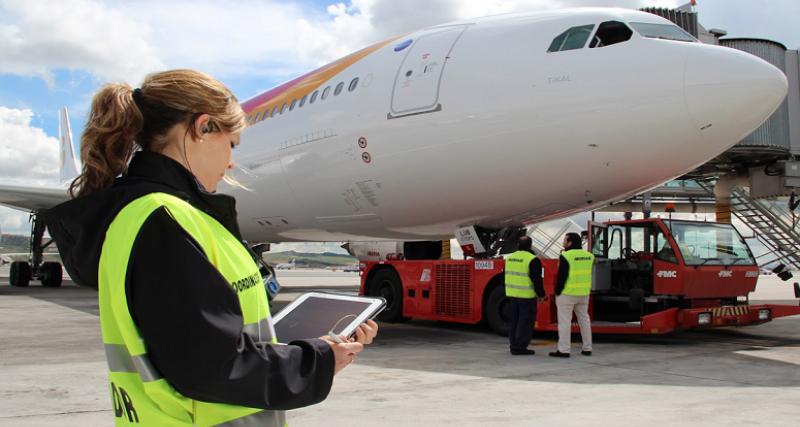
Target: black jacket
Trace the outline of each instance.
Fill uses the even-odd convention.
[[[542,271],[542,265],[540,259],[537,257],[532,260],[529,265],[529,276],[533,284],[535,292],[539,298],[545,297],[545,292],[543,284]],[[533,254],[530,250],[529,252]]]
[[[569,264],[563,256],[564,255],[560,255],[559,258],[557,275],[556,280],[555,295],[561,295],[565,287],[565,285],[569,275]]]
[[[334,370],[334,357],[329,345],[318,339],[296,341],[287,346],[256,343],[242,332],[242,315],[236,294],[188,233],[183,230],[162,207],[153,212],[140,229],[133,247],[126,277],[128,308],[146,344],[149,356],[155,367],[175,389],[185,396],[199,400],[275,410],[287,410],[314,404],[325,399],[331,387]],[[51,235],[56,241],[66,269],[75,282],[83,286],[98,288],[97,273],[105,232],[119,211],[138,197],[154,192],[164,192],[178,197],[215,218],[241,241],[236,219],[235,200],[230,196],[207,193],[184,167],[168,157],[150,152],[139,152],[133,158],[126,176],[117,179],[113,187],[93,195],[72,200],[42,213]]]

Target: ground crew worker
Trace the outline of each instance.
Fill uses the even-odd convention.
[[[98,288],[101,329],[109,368],[110,389],[117,425],[166,426],[255,425],[281,427],[286,425],[284,411],[317,403],[327,398],[335,373],[346,367],[375,336],[378,328],[372,321],[358,329],[356,341],[335,343],[329,339],[302,340],[283,345],[277,344],[264,285],[251,251],[241,240],[233,197],[213,193],[231,165],[231,152],[239,143],[239,135],[245,124],[243,111],[230,90],[207,74],[189,70],[174,70],[149,75],[139,89],[123,84],[109,84],[96,93],[81,141],[82,173],[71,185],[70,192],[74,199],[52,209],[44,215],[70,275],[78,284]]]
[[[576,233],[566,233],[563,243],[563,251],[560,257],[556,283],[556,301],[558,321],[558,334],[559,338],[557,351],[549,353],[551,357],[570,358],[572,316],[574,312],[577,318],[582,338],[582,355],[591,356],[592,352],[592,346],[591,325],[588,310],[589,297],[591,290],[594,257],[592,253],[582,249],[581,237]]]
[[[511,355],[533,355],[536,351],[527,348],[533,335],[537,310],[537,298],[545,295],[542,279],[542,266],[540,261],[531,250],[533,244],[529,236],[522,236],[519,241],[519,249],[507,257],[505,261],[505,293],[509,300],[510,306],[509,333],[508,331]]]

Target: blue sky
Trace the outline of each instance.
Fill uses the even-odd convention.
[[[571,6],[615,6],[636,8],[644,6],[677,6],[684,1],[652,0],[351,0],[339,3],[325,0],[293,1],[246,0],[236,1],[187,0],[126,2],[118,0],[78,0],[44,1],[0,0],[0,107],[0,182],[33,182],[45,185],[58,179],[56,166],[43,163],[52,160],[48,143],[57,151],[58,108],[68,106],[76,144],[87,114],[92,94],[106,81],[127,81],[135,87],[148,72],[172,68],[193,67],[210,73],[226,83],[241,100],[383,38],[436,23],[489,14]],[[785,0],[763,2],[739,0],[697,0],[701,23],[707,28],[724,28],[730,37],[754,37],[774,39],[793,49],[800,47],[800,32],[793,29],[800,12],[800,2]],[[27,233],[27,215],[0,207],[0,228],[4,232]],[[35,174],[24,173],[25,168],[39,171]],[[2,170],[17,171],[10,175]]]

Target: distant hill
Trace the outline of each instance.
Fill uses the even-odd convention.
[[[263,258],[272,266],[282,263],[289,263],[291,259],[295,259],[295,266],[303,268],[324,268],[334,266],[341,266],[350,265],[358,263],[358,259],[349,255],[329,252],[319,253],[308,253],[292,251],[285,252],[265,253]]]
[[[264,259],[273,266],[282,263],[288,263],[295,258],[295,266],[303,268],[325,268],[335,266],[344,266],[358,263],[358,259],[349,255],[330,252],[316,253],[289,251],[283,252],[269,252],[264,254]],[[29,250],[29,237],[20,235],[2,234],[0,237],[0,253],[27,253]],[[46,252],[55,252],[55,247],[50,247]]]

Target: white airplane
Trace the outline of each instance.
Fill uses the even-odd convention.
[[[787,80],[781,71],[761,59],[734,49],[702,44],[664,18],[635,10],[595,8],[494,16],[431,27],[369,47],[243,102],[251,124],[236,155],[240,181],[254,191],[229,190],[237,197],[242,231],[253,241],[305,241],[438,240],[451,237],[458,228],[475,225],[490,230],[553,219],[600,206],[643,191],[688,172],[726,150],[762,124],[787,96]]]
[[[702,44],[668,20],[648,13],[623,9],[590,8],[493,16],[438,25],[378,43],[242,102],[250,127],[243,132],[241,148],[235,151],[236,178],[252,191],[224,188],[236,197],[243,237],[252,242],[327,241],[421,241],[433,249],[465,226],[490,241],[502,238],[502,231],[566,216],[640,193],[681,175],[717,156],[758,127],[776,110],[787,94],[787,80],[781,71],[757,57],[729,48]],[[30,210],[44,209],[67,198],[62,188],[54,198],[36,203],[42,189],[0,187],[0,203]]]
[[[293,258],[287,263],[280,263],[275,266],[275,269],[280,270],[290,270],[295,268],[296,267],[295,258]]]

